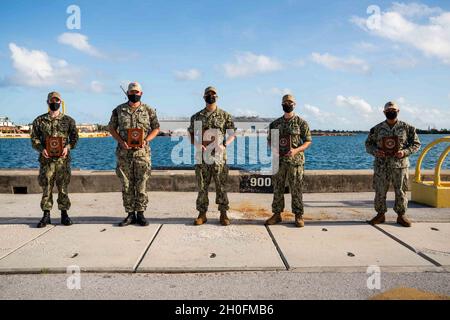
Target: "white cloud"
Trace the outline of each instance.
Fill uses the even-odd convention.
[[[78,81],[80,74],[79,70],[71,66],[64,60],[52,58],[45,51],[37,50],[30,50],[24,47],[19,47],[14,43],[10,43],[9,47],[11,54],[12,65],[16,73],[6,78],[6,83],[11,85],[22,85],[34,87],[38,87],[54,85],[70,86],[74,86]]]
[[[405,55],[406,56],[396,57],[389,61],[388,59],[386,62],[388,66],[390,66],[393,71],[400,69],[410,69],[415,67],[418,65],[419,61],[415,58],[411,56]]]
[[[96,93],[100,93],[104,92],[104,88],[103,84],[98,81],[92,81],[90,85],[90,88],[92,92]]]
[[[400,111],[399,118],[404,120],[421,129],[428,129],[428,127],[439,129],[450,129],[450,110],[444,110],[432,107],[423,106],[419,106],[408,102],[406,98],[401,97],[396,100],[399,106]]]
[[[304,110],[308,113],[316,117],[321,117],[328,114],[325,114],[317,107],[307,104],[304,105]]]
[[[406,17],[424,17],[443,13],[442,9],[437,7],[430,7],[424,4],[418,3],[414,3],[416,2],[406,4],[404,3],[394,2],[390,9],[390,10],[398,13]]]
[[[238,108],[237,110],[236,108],[235,115],[237,116],[250,117],[254,117],[258,116],[258,113],[256,111],[248,109],[242,109]]]
[[[311,57],[314,62],[327,68],[333,70],[352,72],[367,73],[370,71],[370,67],[367,62],[361,59],[354,57],[342,58],[335,56],[331,55],[328,53],[323,54],[317,53],[312,53]]]
[[[236,61],[235,63],[228,63],[223,66],[227,77],[232,78],[243,77],[258,74],[274,72],[282,69],[282,64],[275,59],[264,55],[257,55],[250,52],[247,52],[235,55]]]
[[[413,47],[429,57],[436,57],[444,63],[450,64],[450,12],[445,12],[436,8],[430,8],[424,5],[412,4],[413,5],[396,4],[389,10],[381,13],[378,26],[370,28],[367,27],[366,19],[359,17],[353,17],[351,21],[370,34],[389,40],[397,44],[402,44]],[[428,17],[425,23],[416,22],[414,18],[420,15]]]
[[[101,53],[100,53],[98,49],[89,44],[88,37],[85,35],[78,33],[62,33],[64,34],[59,35],[58,40],[59,43],[70,46],[89,55],[100,58],[105,56]]]
[[[201,73],[199,70],[195,69],[188,69],[190,70],[182,71],[175,71],[175,76],[177,80],[184,81],[191,81],[199,79],[201,77]]]
[[[268,92],[273,95],[279,96],[283,96],[287,94],[292,94],[292,91],[290,89],[286,88],[281,89],[281,88],[274,87],[270,89],[269,90]]]
[[[297,112],[307,120],[310,122],[310,126],[319,129],[340,129],[346,127],[350,122],[344,117],[342,117],[330,112],[324,111],[318,107],[309,104],[305,104],[302,108],[298,108]]]
[[[356,48],[362,51],[369,52],[374,52],[380,50],[380,48],[376,45],[372,43],[364,41],[361,41],[355,45]]]
[[[336,105],[342,107],[348,107],[362,113],[362,114],[367,116],[369,114],[373,112],[373,109],[371,105],[363,99],[358,97],[347,97],[340,95],[339,94],[336,98]]]
[[[396,103],[401,104],[405,104],[406,103],[406,99],[403,97],[401,97],[397,99],[396,102]]]

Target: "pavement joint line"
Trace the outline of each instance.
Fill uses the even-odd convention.
[[[417,250],[413,247],[395,236],[379,227],[375,225],[373,225],[373,227],[392,239],[418,255],[424,259],[435,265],[437,267],[443,267],[440,263],[425,254],[420,251]]]
[[[216,270],[208,269],[204,269],[190,270],[192,269],[184,270],[176,270],[172,269],[166,270],[161,269],[149,270],[140,270],[133,274],[152,274],[171,275],[175,274],[180,275],[186,275],[190,274],[194,275],[201,274],[231,274],[254,273],[287,273],[291,271],[283,269],[276,269],[276,267],[272,268],[265,268],[263,269],[259,268],[241,269],[237,268],[233,269],[214,269]]]
[[[285,266],[287,272],[291,270],[291,268],[288,262],[276,240],[272,232],[269,227],[269,226],[266,225],[265,227],[268,232],[268,233],[271,238],[273,243]]]
[[[46,230],[45,230],[37,235],[31,239],[25,242],[8,253],[3,256],[0,257],[0,261],[1,260],[9,256],[22,248],[28,244],[42,236],[52,230],[56,227],[55,225],[51,225],[51,227]]]
[[[133,267],[133,269],[132,273],[137,273],[137,271],[139,267],[146,255],[151,246],[157,237],[164,224],[160,224],[157,230],[154,234],[153,236],[150,240],[148,244],[144,250],[140,257],[136,263]]]
[[[0,271],[0,276],[17,275],[56,275],[67,274],[67,270],[60,268],[62,269],[48,270],[39,269],[29,270],[4,270]],[[129,270],[124,269],[116,270],[112,269],[108,270],[97,270],[81,270],[81,274],[133,274],[133,272]]]
[[[363,266],[332,266],[328,267],[320,266],[316,266],[312,267],[295,267],[290,270],[290,272],[295,273],[319,273],[323,274],[332,273],[367,273],[367,267]],[[432,266],[418,266],[410,265],[408,266],[381,266],[381,271],[387,273],[448,273],[449,271],[442,267]]]

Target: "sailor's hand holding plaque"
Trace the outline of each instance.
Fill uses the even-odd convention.
[[[291,137],[290,135],[286,135],[284,136],[280,136],[279,143],[279,156],[282,157],[286,157],[290,153],[292,146],[291,141]]]
[[[127,144],[129,148],[134,149],[138,149],[143,147],[144,143],[144,133],[143,129],[139,128],[130,128],[132,129],[128,129],[128,135]]]
[[[390,136],[388,137],[383,137],[381,143],[381,149],[386,157],[392,157],[396,156],[400,149],[400,145],[399,138],[398,136]]]
[[[211,144],[215,142],[215,138],[213,135],[211,138],[210,136],[208,140],[203,139],[202,141],[202,145],[206,148],[207,147]]]
[[[63,156],[64,146],[64,138],[62,137],[47,137],[46,140],[46,151],[49,158],[60,158]]]
[[[215,143],[216,141],[216,136],[217,132],[216,129],[206,129],[202,131],[202,150],[203,152],[207,151],[207,147],[210,145]]]

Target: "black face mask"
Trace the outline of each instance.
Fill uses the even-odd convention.
[[[129,96],[128,94],[128,98],[130,102],[135,103],[140,102],[141,98],[141,96],[139,95],[134,94],[130,94]]]
[[[61,104],[62,103],[49,103],[49,107],[51,111],[56,111],[60,108]]]
[[[283,110],[283,111],[287,113],[291,113],[294,109],[294,106],[289,104],[282,104]]]
[[[206,103],[210,104],[214,104],[217,101],[216,96],[212,95],[207,95],[209,96],[205,96],[205,98],[204,98],[206,102]]]
[[[396,111],[388,111],[390,112],[386,112],[386,115],[385,113],[387,119],[391,120],[395,120],[397,118],[398,114]]]

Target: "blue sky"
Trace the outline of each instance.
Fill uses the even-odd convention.
[[[297,112],[308,120],[313,129],[367,129],[384,119],[380,108],[389,100],[397,100],[401,109],[401,118],[419,127],[450,128],[450,3],[446,1],[399,2],[387,1],[306,1],[296,0],[274,1],[111,1],[19,1],[1,3],[0,19],[0,115],[7,115],[17,123],[27,123],[46,110],[45,99],[48,91],[59,90],[67,103],[68,113],[79,122],[107,123],[114,107],[126,100],[118,85],[138,80],[144,87],[144,102],[156,108],[160,117],[189,116],[203,107],[202,92],[207,85],[215,85],[219,91],[220,106],[235,115],[255,115],[273,117],[281,115],[281,96],[287,92],[293,93],[298,99]],[[79,6],[81,14],[81,29],[67,29],[66,22],[70,15],[66,11],[70,5]],[[374,11],[366,12],[370,4],[379,7],[379,15],[373,16]]]

